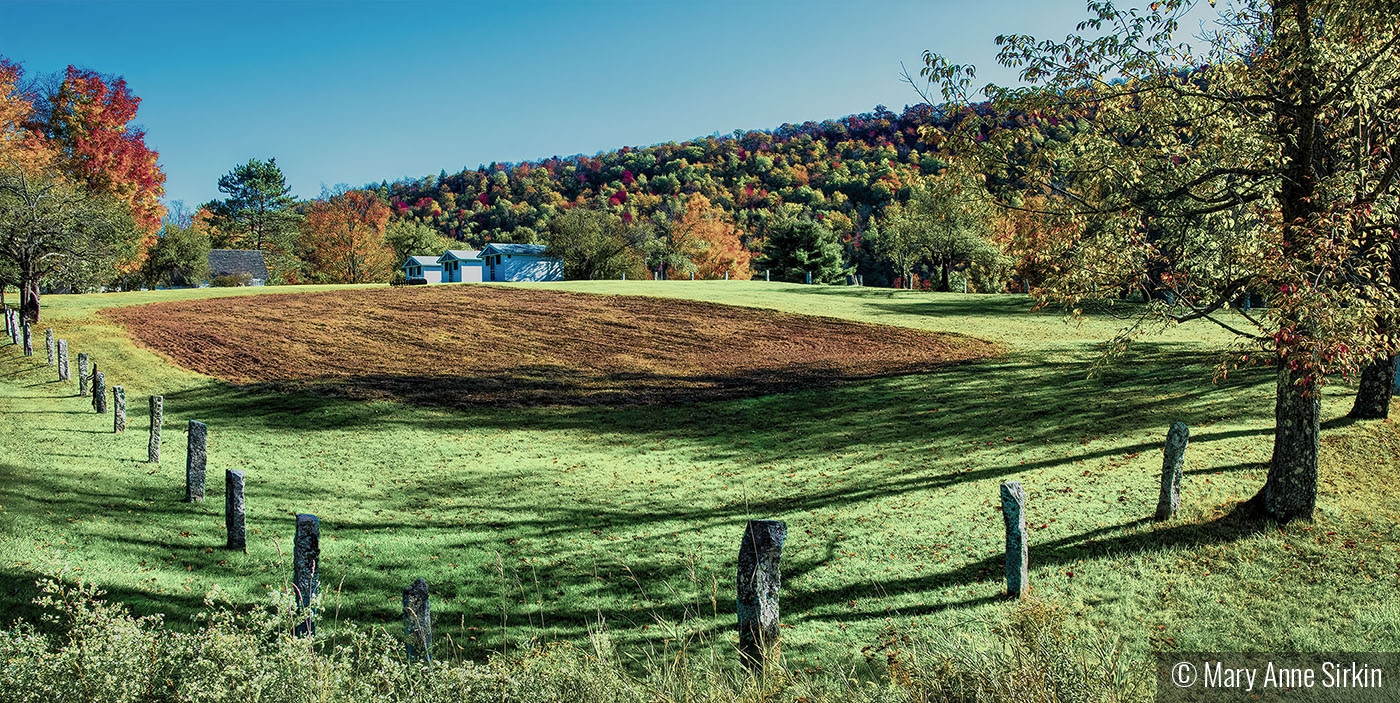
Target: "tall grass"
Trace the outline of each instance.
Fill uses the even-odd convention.
[[[786,667],[781,661],[756,674],[737,668],[732,651],[722,657],[713,637],[686,642],[648,661],[639,673],[625,665],[604,625],[593,628],[587,643],[549,642],[491,656],[483,662],[439,657],[431,665],[408,658],[403,640],[383,628],[366,628],[343,622],[307,639],[292,634],[303,617],[291,592],[283,588],[261,607],[236,609],[216,590],[206,596],[191,628],[173,629],[159,616],[134,617],[123,605],[106,601],[102,590],[62,574],[40,581],[41,625],[20,623],[0,633],[0,700],[20,702],[81,701],[121,703],[143,701],[271,702],[342,701],[441,701],[598,703],[625,702],[921,703],[926,701],[1055,703],[1144,701],[1151,695],[1151,667],[1128,661],[1120,642],[1069,635],[1063,608],[1036,599],[1021,603],[994,630],[997,645],[982,649],[951,633],[925,629],[890,630],[882,643],[866,650],[878,666],[874,677],[835,676]]]

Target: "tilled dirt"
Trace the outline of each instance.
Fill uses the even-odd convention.
[[[997,353],[995,344],[962,336],[707,303],[635,296],[609,296],[481,286],[444,285],[299,294],[272,294],[112,308],[103,313],[124,325],[133,340],[187,368],[237,384],[266,385],[285,392],[314,392],[358,398],[383,398],[441,406],[673,403],[769,394],[875,377],[916,373]]]

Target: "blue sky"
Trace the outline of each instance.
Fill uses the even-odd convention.
[[[297,196],[316,196],[322,187],[449,172],[494,161],[519,161],[639,145],[844,116],[884,104],[897,111],[919,99],[900,78],[900,62],[916,72],[925,48],[979,65],[979,82],[1012,78],[994,64],[996,34],[1016,32],[1063,38],[1084,15],[1084,0],[1004,0],[994,3],[937,1],[671,2],[667,0],[459,3],[393,2],[0,2],[0,53],[35,73],[59,72],[69,64],[124,76],[142,103],[138,117],[167,174],[167,196],[192,206],[217,197],[217,178],[248,158],[276,157]]]

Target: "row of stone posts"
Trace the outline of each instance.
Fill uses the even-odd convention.
[[[1026,492],[1018,481],[1008,481],[1001,484],[1000,495],[1005,528],[1005,567],[1006,591],[1009,596],[1020,597],[1028,590],[1028,539],[1026,513]],[[1180,490],[1185,454],[1189,441],[1189,428],[1183,422],[1174,422],[1169,429],[1163,452],[1163,466],[1158,506],[1154,518],[1159,521],[1170,519],[1180,508]]]

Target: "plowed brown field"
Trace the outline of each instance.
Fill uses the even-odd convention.
[[[913,373],[997,353],[995,344],[961,336],[705,303],[633,296],[607,296],[475,286],[433,286],[264,295],[153,304],[105,310],[140,344],[190,369],[238,384],[267,384],[277,389],[452,406],[498,405],[667,403],[772,393],[866,378]]]

